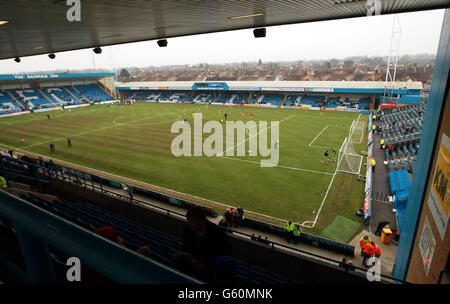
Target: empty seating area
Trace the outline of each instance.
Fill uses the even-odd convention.
[[[87,85],[76,85],[74,86],[81,94],[82,95],[90,101],[97,102],[113,100],[113,97],[112,97],[103,91],[98,85],[94,84],[89,84]]]
[[[248,98],[248,93],[234,93],[229,101],[235,104],[242,104],[246,103],[246,102]]]
[[[170,266],[172,256],[176,253],[182,251],[182,246],[181,239],[148,227],[87,203],[83,204],[69,202],[61,199],[50,202],[30,194],[25,194],[22,198],[54,214],[64,218],[91,231],[104,226],[111,226],[115,227],[119,235],[123,240],[127,248],[132,250],[136,250],[142,246],[148,246],[151,251],[151,258],[166,265]],[[241,261],[237,261],[236,278],[238,283],[265,284],[282,284],[293,283],[292,281],[284,277],[270,272],[258,267],[250,265]],[[58,254],[51,254],[55,264],[61,263],[58,259]]]
[[[313,107],[319,107],[323,105],[323,101],[325,100],[325,96],[312,96],[306,95],[308,96],[302,96],[300,102],[303,105],[309,105]]]
[[[23,89],[9,89],[8,91],[18,100],[23,104],[25,108],[31,107],[35,109],[46,108],[51,108],[57,106],[49,100],[36,88],[25,88]]]
[[[295,106],[300,103],[301,96],[297,95],[288,95],[285,100],[285,101],[284,105],[289,107],[290,106]]]
[[[382,138],[385,140],[385,159],[387,162],[387,167],[391,170],[406,169],[411,170],[414,168],[416,156],[419,148],[419,142],[421,137],[426,106],[424,103],[420,105],[416,105],[406,106],[399,109],[395,109],[390,112],[382,112],[379,125]],[[388,149],[390,145],[392,149]]]
[[[263,104],[271,104],[275,106],[280,106],[284,98],[284,95],[272,93],[266,93],[260,103]]]
[[[16,112],[20,111],[21,109],[20,105],[16,103],[10,95],[5,91],[0,90],[0,115],[5,114]]]
[[[78,100],[72,95],[63,87],[48,87],[42,89],[45,94],[59,105],[63,104],[66,105],[80,104],[80,101]]]

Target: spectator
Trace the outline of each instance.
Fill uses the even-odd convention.
[[[3,188],[9,187],[8,186],[6,179],[4,177],[0,176],[0,189]]]
[[[144,246],[140,247],[137,251],[137,253],[141,253],[140,254],[149,258],[151,258],[151,251],[149,247],[147,246]]]
[[[290,220],[286,223],[285,230],[285,234],[288,244],[293,238],[293,234],[294,226],[295,226],[292,222],[292,220]]]
[[[241,226],[243,222],[244,218],[244,212],[243,208],[239,206],[237,209],[237,226]]]
[[[42,156],[40,156],[38,157],[39,163],[39,165],[42,167],[44,167],[44,161]]]
[[[232,224],[232,220],[233,214],[231,213],[231,209],[228,208],[225,213],[225,215],[224,215],[226,220],[230,227]]]
[[[237,227],[237,213],[236,209],[232,208],[230,209],[231,217],[231,227]]]
[[[186,274],[194,277],[198,277],[200,272],[200,265],[189,253],[183,252],[179,252],[172,256],[171,263],[173,268]]]
[[[199,262],[202,274],[201,275],[205,281],[212,281],[213,275],[213,263],[216,258],[220,256],[229,256],[230,254],[229,240],[225,232],[223,231],[216,225],[207,220],[206,216],[203,210],[199,208],[190,208],[187,213],[186,216],[188,224],[186,228],[182,239],[183,251],[191,254],[193,258]]]
[[[302,230],[299,224],[295,224],[292,232],[293,236],[294,244],[297,244],[298,240],[299,241]]]
[[[225,218],[222,218],[220,222],[219,221],[219,226],[222,227],[228,228],[229,226],[229,225]]]
[[[374,262],[372,266],[376,264],[379,259],[381,255],[381,248],[376,244],[372,241],[371,244],[373,247],[373,255],[375,258]]]
[[[363,244],[363,259],[362,264],[364,267],[368,267],[367,263],[366,265],[366,260],[372,256],[374,255],[374,248],[370,241],[368,242]]]
[[[251,240],[256,241],[257,239],[255,233],[253,233],[251,237]]]
[[[112,281],[100,274],[84,264],[82,266],[81,273],[82,277],[81,281],[85,283],[92,284],[99,284],[112,283]],[[105,226],[95,230],[95,233],[109,240],[122,246],[124,246],[122,239],[118,235],[114,227],[109,226]]]
[[[376,230],[374,234],[378,236],[380,236],[383,228],[389,224],[391,222],[385,221],[383,221],[379,223]]]
[[[366,235],[362,237],[359,242],[361,250],[361,256],[363,256],[364,249],[363,248],[366,243],[368,243],[372,242],[372,241],[368,235]]]

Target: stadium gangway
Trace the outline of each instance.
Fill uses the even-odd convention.
[[[298,254],[302,256],[311,258],[319,262],[324,262],[332,266],[341,266],[341,261],[334,260],[334,259],[323,256],[292,247],[269,240],[265,242],[273,251],[276,247],[285,250],[283,251],[293,252]],[[231,228],[219,227],[229,233],[235,234],[236,235],[240,235],[247,239],[252,239],[252,235],[242,232],[230,229]],[[410,284],[409,282],[392,277],[384,274],[380,274],[380,276],[392,282]],[[351,267],[355,269],[354,272],[360,274],[367,275],[368,271],[367,269],[361,268],[357,266],[351,265]],[[340,267],[346,272],[348,272],[348,268]]]
[[[6,218],[12,222],[16,231],[21,250],[31,283],[57,284],[58,280],[49,254],[48,245],[67,254],[78,258],[84,263],[94,270],[115,282],[126,284],[156,284],[160,283],[171,284],[202,284],[203,282],[174,270],[158,262],[146,258],[137,253],[113,243],[44,210],[22,199],[16,197],[0,189],[0,215]]]

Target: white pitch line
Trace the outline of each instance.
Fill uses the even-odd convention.
[[[279,165],[274,166],[277,167],[293,170],[309,172],[314,173],[328,175],[333,175],[333,173],[318,171],[300,168],[285,166]],[[256,164],[260,165],[260,162],[247,160],[235,158],[230,157],[222,156],[222,158],[232,160],[239,161]]]
[[[311,146],[313,142],[314,144],[314,142],[325,130],[328,126],[327,124],[322,130],[313,140],[308,146],[312,147]]]
[[[272,124],[270,127],[266,127],[265,129],[261,130],[256,134],[252,136],[250,136],[246,139],[235,145],[234,145],[231,147],[222,152],[217,155],[218,157],[222,157],[226,152],[248,141],[249,139],[259,135],[262,132],[268,129],[270,129],[272,128]],[[283,122],[290,118],[296,116],[294,115],[290,115],[290,116],[278,122],[278,126],[279,125]]]
[[[144,118],[131,121],[124,123],[117,123],[112,126],[108,126],[96,129],[83,132],[71,135],[69,135],[62,137],[52,139],[42,142],[30,145],[23,147],[23,149],[25,149],[31,147],[37,146],[54,141],[56,141],[68,138],[75,137],[95,132],[106,129],[108,129],[119,126],[127,125],[127,124],[139,121],[144,120],[155,117],[177,113],[179,112],[172,112],[168,113],[160,114]]]

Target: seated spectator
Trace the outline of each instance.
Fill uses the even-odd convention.
[[[220,256],[229,256],[231,251],[228,238],[225,232],[220,229],[217,225],[207,220],[206,216],[203,210],[199,208],[190,208],[187,213],[186,216],[188,224],[186,228],[182,239],[183,251],[191,254],[193,258],[199,262],[203,280],[210,282],[213,278],[213,263],[216,258]]]
[[[231,217],[231,227],[237,227],[236,222],[237,224],[237,213],[236,209],[232,208],[230,209]]]
[[[236,226],[237,228],[237,226],[241,226],[243,222],[244,218],[244,212],[243,208],[239,206],[236,210],[237,211]]]
[[[140,247],[137,251],[137,253],[141,253],[140,254],[149,258],[151,258],[151,251],[149,247],[147,246],[144,246]]]
[[[231,209],[227,209],[224,215],[225,218],[227,223],[231,226],[232,222],[232,214],[230,210]]]
[[[219,222],[219,226],[227,228],[230,226],[226,220],[225,218],[221,218],[223,219]]]
[[[112,283],[112,281],[100,274],[84,264],[82,266],[81,273],[82,277],[81,281],[85,283],[92,284],[99,284]],[[95,233],[105,238],[122,246],[124,246],[122,239],[118,235],[114,227],[108,226],[95,229]]]
[[[201,267],[200,263],[193,258],[189,253],[183,252],[179,252],[172,256],[171,263],[172,267],[177,270],[182,272],[193,277],[199,277],[201,273]]]

